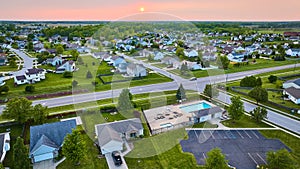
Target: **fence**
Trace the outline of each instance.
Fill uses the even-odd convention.
[[[192,121],[188,121],[190,122],[185,122],[173,125],[169,127],[164,127],[157,129],[153,130],[152,131],[150,127],[150,130],[151,134],[154,135],[158,134],[172,130],[182,128],[188,126],[190,126],[194,124]]]

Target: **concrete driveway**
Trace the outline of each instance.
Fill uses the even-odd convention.
[[[45,160],[47,161],[42,161],[38,163],[34,163],[33,165],[33,169],[55,169],[56,167],[55,166],[55,162],[54,164],[53,160]]]
[[[110,153],[106,154],[105,155],[105,156],[107,163],[109,167],[109,169],[128,169],[128,167],[125,160],[124,159],[122,155],[121,156],[123,164],[120,166],[116,166],[113,161],[112,156],[112,154]]]

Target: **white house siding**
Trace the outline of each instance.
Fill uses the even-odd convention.
[[[123,142],[120,142],[118,141],[113,140],[109,142],[108,143],[101,147],[101,150],[102,154],[112,153],[114,151],[119,151],[123,150]]]

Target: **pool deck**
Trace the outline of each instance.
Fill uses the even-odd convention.
[[[199,101],[187,102],[182,104],[174,105],[170,105],[162,107],[155,108],[147,110],[144,111],[146,118],[151,128],[151,130],[156,130],[164,128],[160,125],[163,125],[169,123],[175,126],[179,124],[185,123],[189,123],[191,122],[190,119],[192,119],[192,115],[191,113],[187,113],[181,110],[180,107],[185,106],[191,105],[192,104],[196,104],[202,102],[204,102],[208,104],[213,107],[216,106],[204,100],[197,100]],[[157,118],[160,117],[162,116],[165,118],[159,119]]]

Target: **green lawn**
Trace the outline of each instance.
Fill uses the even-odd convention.
[[[13,67],[4,65],[5,66],[0,66],[0,72],[6,72],[13,71],[17,71],[18,69],[18,65],[17,67]]]
[[[25,88],[27,85],[14,86],[14,81],[15,80],[11,79],[5,82],[9,86],[10,90],[7,94],[0,96],[0,99],[13,98],[15,97],[36,95],[48,93],[54,93],[64,91],[71,91],[72,89],[71,83],[74,79],[78,82],[78,86],[73,90],[78,90],[83,89],[87,90],[91,92],[98,91],[102,91],[109,90],[113,87],[114,89],[144,85],[168,82],[173,81],[169,78],[165,77],[158,74],[152,74],[152,73],[140,80],[135,80],[127,82],[118,83],[103,85],[97,75],[101,73],[102,74],[110,73],[111,66],[104,62],[100,63],[100,61],[90,56],[81,56],[82,60],[83,60],[84,64],[80,65],[76,64],[79,70],[73,73],[73,78],[64,78],[62,74],[48,73],[46,75],[46,79],[33,85],[35,86],[35,93],[25,93]],[[86,75],[89,70],[92,74],[93,78],[87,79]],[[54,67],[47,65],[43,65],[42,68],[49,69],[54,69]],[[91,83],[95,81],[99,83],[96,86]],[[114,78],[120,77],[120,75],[116,75]]]
[[[252,117],[245,115],[243,115],[240,120],[235,121],[231,120],[227,120],[222,122],[222,124],[228,127],[233,128],[259,128],[257,127],[262,128],[274,128],[262,122],[257,122],[254,120],[250,118]]]

